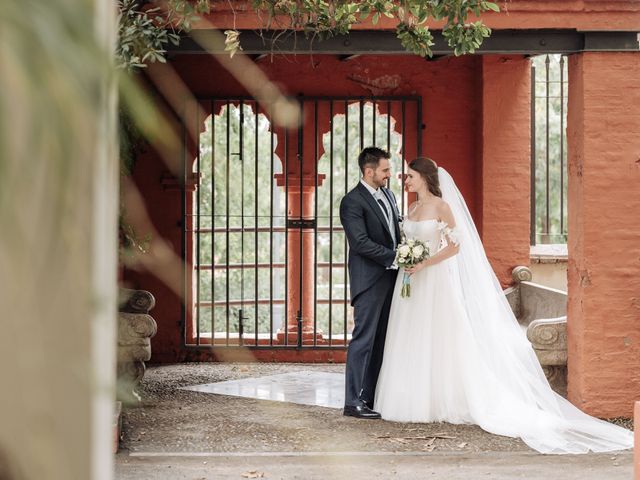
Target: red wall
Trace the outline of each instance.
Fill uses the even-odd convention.
[[[480,19],[492,29],[551,29],[566,28],[581,31],[614,30],[625,31],[636,31],[640,22],[640,3],[636,0],[507,0],[495,2],[500,6],[500,13],[485,12]],[[253,29],[263,28],[267,18],[258,19],[249,2],[235,0],[228,2],[213,2],[213,9],[210,15],[205,16],[206,22],[214,25],[221,30],[226,28]],[[395,21],[382,17],[376,26],[371,24],[371,20],[355,25],[353,29],[380,30],[395,30]],[[444,21],[430,21],[425,24],[433,30],[441,29]],[[281,16],[277,21],[286,26],[288,20]],[[200,23],[201,28],[209,28],[204,22]],[[475,17],[471,15],[468,21],[475,21]]]
[[[398,56],[365,56],[343,61],[334,56],[319,56],[300,55],[286,58],[263,58],[258,63],[268,77],[289,94],[366,96],[372,93],[362,86],[386,76],[392,87],[383,91],[383,95],[421,95],[423,103],[423,152],[449,170],[456,180],[474,215],[481,211],[479,188],[477,174],[481,169],[480,137],[477,132],[482,128],[482,59],[478,57],[448,58],[432,61],[408,55]],[[167,239],[179,255],[181,250],[181,206],[179,190],[163,187],[161,180],[167,169],[158,155],[150,151],[139,157],[134,170],[134,179],[145,199],[150,216],[160,235]],[[178,297],[150,275],[128,272],[125,278],[135,288],[146,288],[156,296],[157,304],[152,313],[158,324],[158,334],[153,340],[153,361],[175,361],[185,358],[181,348],[181,309]],[[207,56],[179,56],[170,63],[195,96],[227,96],[247,94],[234,78],[219,66],[215,59]]]
[[[530,162],[531,138],[526,126],[530,126],[531,110],[530,92],[531,88],[530,60],[521,56],[487,56],[482,56],[482,144],[478,149],[482,154],[481,166],[482,200],[477,204],[482,205],[480,212],[483,231],[483,241],[487,255],[495,272],[504,287],[512,282],[511,272],[516,265],[528,266],[530,259],[530,189],[531,171]]]
[[[575,404],[589,413],[605,417],[632,416],[633,401],[640,397],[640,249],[640,224],[637,219],[640,208],[640,92],[636,84],[640,75],[640,53],[597,53],[593,52],[570,57],[569,70],[568,150],[569,154],[569,256],[568,283],[570,292],[568,310],[568,397]]]
[[[472,209],[476,198],[472,169],[475,165],[475,130],[477,126],[479,110],[478,94],[475,76],[479,74],[480,57],[448,58],[430,62],[410,55],[396,56],[362,56],[344,62],[332,55],[316,56],[300,55],[295,57],[279,58],[264,58],[258,64],[269,78],[281,87],[286,94],[370,96],[370,91],[362,87],[363,79],[373,83],[383,77],[390,77],[390,83],[397,83],[397,87],[384,90],[384,95],[421,95],[423,100],[423,118],[426,125],[423,140],[423,152],[448,169],[456,178]],[[180,56],[171,64],[196,96],[248,94],[234,78],[224,70],[209,56]]]

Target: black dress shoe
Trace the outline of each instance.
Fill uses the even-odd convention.
[[[379,419],[382,417],[379,413],[372,410],[364,404],[356,406],[345,406],[343,412],[343,416],[350,416],[358,418],[369,419]]]
[[[364,405],[373,411],[374,403],[373,401],[367,401],[363,400]]]

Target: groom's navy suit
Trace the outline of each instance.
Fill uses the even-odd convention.
[[[382,362],[389,312],[397,271],[389,268],[395,262],[395,245],[385,214],[375,198],[363,184],[361,182],[343,198],[340,205],[340,218],[345,231],[349,246],[349,268],[351,303],[354,308],[354,328],[347,355],[346,368],[346,385],[345,406],[357,406],[363,401],[373,404],[376,385]],[[380,187],[391,208],[391,222],[394,229],[396,241],[400,241],[399,214],[394,194],[387,189]]]

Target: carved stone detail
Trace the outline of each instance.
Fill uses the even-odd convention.
[[[144,376],[145,366],[144,362],[151,358],[151,346],[150,339],[157,333],[157,323],[147,312],[155,305],[155,299],[152,294],[146,291],[121,289],[119,306],[118,323],[117,378],[118,379],[117,398],[125,403],[136,403],[141,400],[139,395],[135,390]]]
[[[119,312],[136,313],[148,313],[155,305],[155,298],[150,292],[141,290],[120,289],[119,296]]]
[[[549,366],[543,366],[543,370],[548,381],[553,390],[561,396],[566,397],[567,393],[567,366]]]
[[[530,341],[551,387],[560,395],[566,396],[567,386],[567,349],[566,316],[553,319],[539,319],[532,321],[527,330],[527,337]]]
[[[532,271],[528,267],[524,266],[516,266],[512,271],[512,276],[513,280],[517,283],[524,281],[532,281]]]
[[[566,316],[553,319],[539,319],[532,321],[527,330],[527,337],[531,343],[542,366],[562,366],[567,364],[567,344],[566,321]]]

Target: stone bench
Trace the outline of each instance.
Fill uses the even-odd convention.
[[[512,273],[515,284],[504,291],[515,315],[531,343],[546,376],[553,389],[561,395],[566,396],[567,380],[567,340],[566,336],[567,316],[567,294],[568,293],[531,282],[532,276],[531,271],[526,267],[516,267]]]

